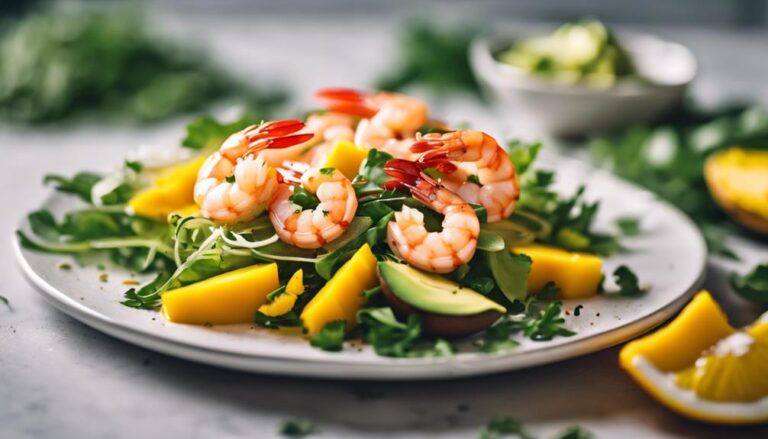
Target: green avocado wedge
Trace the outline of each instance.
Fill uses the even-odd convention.
[[[456,338],[470,335],[488,328],[500,317],[507,312],[506,308],[470,288],[464,287],[441,276],[416,269],[407,265],[391,261],[378,262],[378,272],[383,292],[398,318],[403,319],[412,314],[418,314],[422,319],[422,328],[425,333],[436,336]]]

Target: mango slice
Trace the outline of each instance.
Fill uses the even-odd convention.
[[[194,205],[193,192],[197,177],[198,171],[207,157],[202,156],[194,160],[169,168],[155,179],[155,186],[137,194],[127,203],[135,214],[159,220],[164,222],[170,213],[181,211],[191,210]]]
[[[292,276],[287,283],[283,293],[270,302],[260,306],[258,311],[266,316],[275,317],[283,315],[292,310],[299,296],[304,292],[303,277],[303,270],[299,268]]]
[[[597,294],[602,275],[602,261],[600,257],[591,254],[567,251],[559,248],[536,244],[532,244],[512,248],[513,253],[522,253],[528,255],[532,260],[531,270],[528,277],[528,291],[533,294],[539,293],[548,282],[554,282],[560,290],[559,297],[565,299],[585,298]]]
[[[222,274],[193,284],[169,291],[162,295],[162,315],[170,321],[177,323],[200,324],[231,324],[252,322],[257,309],[265,303],[267,294],[279,287],[277,264],[271,264],[250,266]]]
[[[338,320],[345,320],[347,330],[353,329],[356,324],[356,313],[364,304],[363,292],[379,284],[376,272],[377,261],[369,246],[365,243],[336,273],[307,305],[300,316],[304,326],[310,336],[314,335],[322,329],[327,323]]]
[[[344,174],[350,180],[354,178],[358,173],[361,164],[368,154],[368,150],[364,148],[360,147],[349,141],[344,140],[340,140],[335,142],[328,154],[324,167],[335,168]]]
[[[294,295],[285,292],[276,298],[271,302],[261,305],[258,309],[259,312],[265,316],[274,317],[282,316],[292,310],[295,305],[298,298]]]

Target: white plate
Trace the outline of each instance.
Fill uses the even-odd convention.
[[[587,199],[602,199],[598,225],[609,229],[617,217],[632,215],[641,217],[643,232],[640,236],[623,241],[632,251],[605,260],[604,272],[611,273],[618,265],[626,264],[637,273],[642,283],[651,284],[651,290],[640,298],[598,297],[564,303],[567,324],[577,335],[545,342],[523,340],[517,349],[500,354],[484,354],[472,351],[471,342],[464,343],[457,354],[451,358],[397,359],[379,357],[369,348],[347,347],[340,353],[330,353],[314,349],[302,338],[248,325],[236,325],[209,327],[174,324],[164,321],[158,313],[127,308],[119,303],[126,288],[122,283],[130,274],[118,269],[110,269],[108,282],[101,282],[97,267],[73,264],[70,271],[56,267],[69,257],[39,253],[20,248],[14,238],[16,256],[26,276],[56,308],[90,326],[120,339],[173,356],[234,369],[275,374],[351,379],[386,379],[393,380],[461,377],[522,368],[558,361],[599,350],[627,340],[666,320],[682,307],[701,282],[705,265],[706,249],[702,238],[690,220],[674,208],[657,200],[649,193],[616,178],[607,173],[567,159],[559,158],[547,164],[557,169],[558,187],[571,194],[581,182],[587,183]],[[58,215],[76,206],[73,197],[54,193],[44,205]],[[578,317],[571,312],[579,303],[583,307]]]

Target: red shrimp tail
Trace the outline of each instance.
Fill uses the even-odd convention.
[[[275,149],[279,149],[297,145],[306,142],[310,140],[315,136],[311,133],[306,133],[304,134],[298,134],[268,139],[266,139],[266,148]]]
[[[423,168],[434,168],[443,174],[450,174],[454,172],[458,169],[457,165],[448,160],[447,153],[440,151],[432,150],[434,151],[429,151],[421,156],[417,161]]]
[[[385,183],[385,187],[405,189],[406,187],[415,198],[428,205],[431,201],[440,184],[422,171],[426,168],[423,164],[403,159],[393,159],[386,162],[384,166],[385,173],[394,179]]]
[[[366,118],[371,118],[378,112],[379,107],[372,98],[372,94],[368,92],[347,88],[326,88],[318,90],[315,94],[315,97],[326,102],[326,108],[330,111]]]
[[[315,134],[309,133],[293,134],[303,129],[305,126],[304,122],[297,120],[277,120],[263,123],[257,126],[251,126],[243,131],[249,143],[248,153],[253,152],[268,148],[275,149],[285,148],[303,143],[313,138]]]

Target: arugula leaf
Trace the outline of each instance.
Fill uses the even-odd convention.
[[[731,273],[729,280],[731,287],[741,296],[751,301],[764,304],[768,302],[768,264],[759,264],[750,273],[743,275],[736,273]]]
[[[496,252],[501,251],[506,249],[505,240],[498,234],[481,228],[478,238],[477,243],[477,249],[490,252]]]
[[[259,124],[261,120],[251,115],[245,114],[238,119],[228,123],[220,122],[209,115],[205,115],[197,118],[186,126],[186,135],[182,141],[182,146],[196,150],[213,150],[219,148],[222,143],[228,136],[249,126]]]
[[[345,320],[337,320],[328,323],[316,334],[310,338],[310,345],[323,350],[335,352],[342,350],[345,333]]]
[[[634,272],[625,265],[620,265],[613,273],[616,282],[620,289],[619,294],[623,296],[635,296],[639,295],[643,292],[639,285],[638,278]]]
[[[312,421],[305,419],[292,419],[283,422],[279,430],[279,434],[286,437],[304,437],[318,432],[318,430]]]
[[[348,259],[366,242],[367,236],[366,231],[372,226],[372,220],[368,217],[361,217],[357,216],[352,221],[346,232],[339,238],[327,244],[324,248],[329,252],[320,257],[315,264],[315,271],[324,279],[329,280],[334,272],[336,267]]]
[[[495,282],[491,277],[481,276],[474,276],[472,277],[466,277],[460,280],[461,285],[465,286],[478,292],[482,294],[487,295],[491,293],[496,286]]]
[[[480,439],[500,439],[507,436],[514,435],[521,439],[535,439],[525,431],[521,422],[520,421],[508,416],[497,416],[492,418],[484,429],[480,434]]]
[[[409,357],[442,356],[449,356],[453,354],[454,349],[447,341],[440,339],[432,341],[421,337],[421,325],[420,318],[416,315],[410,315],[405,323],[398,321],[389,306],[378,308],[364,308],[358,312],[357,319],[362,325],[366,341],[371,344],[378,355],[398,358]]]
[[[43,178],[45,184],[51,183],[55,184],[55,189],[58,191],[73,194],[77,196],[82,200],[88,203],[92,203],[91,194],[93,186],[101,180],[102,176],[98,174],[90,172],[81,172],[70,178],[58,175],[47,175]]]
[[[508,251],[498,251],[500,252],[485,253],[487,262],[496,284],[510,302],[517,300],[523,301],[527,295],[527,280],[531,265],[531,258],[524,254],[514,254]]]
[[[491,232],[503,238],[505,247],[509,248],[530,243],[535,240],[535,236],[530,229],[507,219],[496,221],[496,222],[484,224],[481,225],[481,233],[484,231]]]
[[[515,140],[508,143],[507,148],[507,152],[515,166],[516,172],[520,175],[524,174],[534,162],[542,146],[541,142],[529,143],[525,143]]]
[[[157,292],[158,288],[166,282],[171,275],[166,272],[161,272],[151,281],[142,286],[138,289],[132,288],[124,293],[124,299],[121,303],[126,306],[133,308],[153,310],[159,308],[161,304],[160,294]]]
[[[393,158],[393,156],[385,152],[373,148],[369,150],[368,155],[361,165],[358,175],[354,178],[352,183],[359,198],[369,193],[378,193],[382,192],[381,186],[391,178],[384,172],[384,164],[389,160]]]

